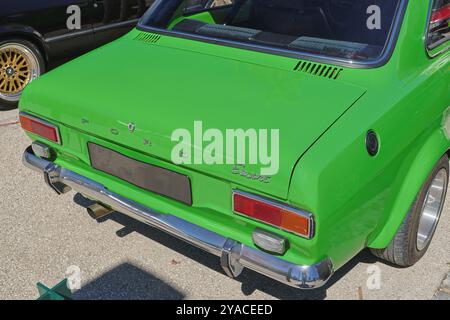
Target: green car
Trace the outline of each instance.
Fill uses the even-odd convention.
[[[23,155],[25,165],[44,174],[45,182],[59,195],[74,190],[94,202],[87,210],[95,219],[117,211],[162,230],[217,256],[226,274],[236,278],[246,267],[290,286],[304,289],[321,287],[341,267],[364,248],[369,248],[377,256],[397,265],[410,266],[419,260],[428,249],[442,211],[448,183],[450,144],[450,105],[449,0],[420,1],[386,0],[156,0],[134,30],[120,39],[79,58],[45,75],[27,87],[20,101],[20,122],[33,142]]]

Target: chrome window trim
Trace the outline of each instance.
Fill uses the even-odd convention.
[[[449,39],[448,39],[434,48],[430,49],[427,43],[430,30],[430,22],[432,15],[433,5],[435,1],[436,0],[430,0],[429,2],[429,6],[428,10],[426,23],[425,30],[424,42],[425,50],[427,54],[431,59],[435,58],[444,53],[450,50],[450,43]],[[441,50],[438,51],[434,53],[432,53],[433,50],[443,45],[445,45],[445,42],[449,44]]]
[[[278,229],[295,235],[309,240],[313,238],[315,234],[315,225],[314,216],[312,213],[293,207],[287,205],[278,201],[237,189],[232,189],[232,212],[238,215],[258,222],[264,224],[269,225]],[[236,194],[261,202],[274,206],[281,209],[296,213],[297,214],[308,219],[309,221],[308,225],[309,229],[309,233],[308,236],[303,235],[290,230],[288,230],[261,220],[255,219],[247,215],[241,213],[234,210],[234,195]]]
[[[157,0],[143,16],[140,20],[136,28],[141,31],[155,33],[161,35],[170,36],[226,46],[235,48],[251,50],[258,52],[272,54],[303,60],[309,60],[314,62],[337,65],[338,66],[353,68],[376,68],[385,65],[390,59],[397,43],[408,4],[410,0],[400,0],[393,23],[390,30],[386,44],[382,51],[382,53],[378,59],[370,61],[355,61],[347,59],[337,58],[318,54],[314,54],[286,49],[277,48],[273,47],[236,41],[198,35],[143,25],[150,15],[153,6],[164,0]]]
[[[60,135],[59,127],[54,124],[25,112],[19,112],[19,117],[22,116],[23,116],[37,122],[56,129],[57,140],[56,142],[54,141],[41,136],[35,133],[24,129],[25,131],[44,139],[48,140],[48,141],[62,145],[62,143]]]

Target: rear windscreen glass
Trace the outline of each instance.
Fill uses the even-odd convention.
[[[144,26],[198,36],[203,39],[208,38],[256,45],[352,60],[364,61],[377,59],[386,47],[398,11],[400,0],[157,0],[141,22]]]

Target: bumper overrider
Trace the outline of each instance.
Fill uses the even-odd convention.
[[[172,235],[210,253],[220,257],[221,266],[228,276],[235,277],[241,273],[244,267],[248,268],[285,284],[302,289],[311,289],[323,286],[333,274],[333,266],[330,258],[313,265],[298,265],[288,262],[270,254],[255,249],[169,214],[163,214],[108,190],[105,186],[90,179],[42,158],[37,157],[30,146],[24,153],[23,162],[25,166],[39,172],[43,173],[46,183],[59,194],[66,193],[72,189],[91,199],[108,206],[117,211]]]

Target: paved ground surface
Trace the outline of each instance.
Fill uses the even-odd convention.
[[[119,214],[99,223],[89,218],[82,207],[75,203],[81,200],[73,193],[57,197],[44,184],[41,176],[21,166],[21,153],[30,143],[18,126],[14,125],[0,125],[0,227],[0,299],[33,299],[37,297],[36,282],[54,285],[64,278],[68,266],[78,266],[82,273],[82,286],[75,296],[80,299],[192,299],[210,298],[217,299],[427,299],[446,297],[443,280],[450,268],[450,243],[449,239],[450,221],[450,206],[446,207],[434,240],[426,256],[416,266],[406,269],[395,268],[378,261],[364,250],[337,273],[327,287],[313,291],[300,292],[246,270],[237,280],[227,278],[221,270],[217,259],[161,232],[133,221]],[[377,266],[381,273],[381,289],[369,290],[367,286],[368,267]],[[17,111],[0,112],[0,124],[16,119]],[[442,289],[436,294],[442,282]]]
[[[436,300],[450,300],[450,270],[446,275],[441,285],[434,298]]]

